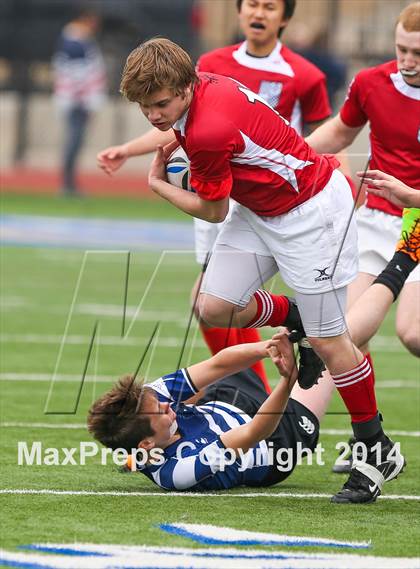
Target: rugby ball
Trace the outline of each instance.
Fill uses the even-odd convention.
[[[166,164],[166,171],[168,182],[173,185],[188,191],[194,192],[190,184],[190,162],[185,152],[180,145],[170,156]]]

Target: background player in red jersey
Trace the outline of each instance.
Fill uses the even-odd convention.
[[[420,1],[409,5],[401,12],[395,29],[396,60],[359,72],[351,83],[346,100],[339,114],[308,137],[307,142],[318,152],[338,152],[352,143],[365,124],[369,121],[371,154],[369,164],[370,169],[382,171],[397,178],[411,188],[420,188]],[[351,306],[382,270],[391,257],[401,229],[401,208],[375,192],[370,192],[366,204],[358,210],[360,265],[358,279],[349,287],[349,305]],[[416,268],[410,276],[401,294],[397,314],[396,326],[398,336],[411,353],[420,357],[420,267]],[[368,347],[364,346],[363,351],[368,352]]]
[[[191,184],[197,193],[186,192],[167,183],[164,150],[159,146],[149,174],[149,183],[152,190],[186,213],[211,222],[220,222],[227,216],[230,195],[235,201],[232,213],[218,237],[203,283],[199,300],[200,315],[212,325],[228,326],[232,318],[239,327],[283,324],[290,308],[288,300],[257,288],[278,271],[286,283],[294,289],[304,327],[310,342],[325,362],[350,413],[355,437],[370,449],[365,460],[356,464],[345,487],[332,498],[337,503],[357,503],[371,501],[383,481],[395,478],[403,468],[404,460],[397,447],[384,434],[377,409],[370,365],[350,339],[344,319],[347,284],[355,278],[357,270],[356,229],[352,217],[353,202],[350,189],[342,174],[336,170],[338,162],[335,158],[317,155],[288,123],[259,96],[232,79],[208,73],[195,73],[189,56],[178,46],[169,40],[155,39],[142,44],[129,55],[123,73],[120,90],[129,100],[137,103],[150,123],[164,132],[172,128],[191,161]]]
[[[201,56],[197,64],[197,70],[211,72],[231,77],[239,81],[260,95],[288,121],[300,134],[304,129],[312,131],[332,114],[328,99],[325,76],[317,67],[286,47],[279,39],[294,13],[296,0],[237,0],[239,23],[246,40],[241,43],[214,50]],[[120,168],[128,157],[140,155],[154,151],[159,143],[164,145],[175,139],[171,130],[164,132],[155,129],[125,144],[108,148],[98,154],[98,164],[108,175]],[[252,328],[244,329],[210,327],[201,321],[200,326],[204,338],[210,350],[214,354],[224,347],[241,343],[247,343],[261,340],[258,331]],[[204,267],[208,253],[212,250],[221,226],[217,224],[212,224],[200,219],[194,219],[196,259]],[[269,393],[270,389],[262,362],[257,362],[253,368],[262,379]],[[197,290],[201,282],[201,276],[193,287],[192,296],[193,302],[197,297]]]

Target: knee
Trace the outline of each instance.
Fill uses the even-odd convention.
[[[198,310],[200,318],[205,323],[210,326],[224,327],[229,326],[232,322],[235,309],[234,305],[225,301],[209,295],[200,294],[198,301]]]
[[[307,339],[309,339],[311,346],[315,351],[319,355],[323,361],[328,361],[333,354],[334,350],[334,344],[327,338],[311,337]]]
[[[410,327],[402,329],[397,329],[397,334],[400,340],[410,353],[417,357],[420,357],[420,337],[419,328],[416,322],[416,325],[411,325]]]

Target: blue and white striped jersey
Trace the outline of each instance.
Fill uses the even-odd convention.
[[[78,105],[89,111],[96,111],[104,103],[106,95],[106,72],[104,60],[97,44],[93,37],[82,38],[75,33],[71,25],[66,25],[59,39],[56,52],[53,58],[54,84],[54,97],[59,108],[66,111]]]
[[[228,403],[218,401],[210,402],[200,406],[186,405],[182,403],[197,392],[186,369],[181,369],[172,374],[166,375],[147,385],[156,391],[159,401],[171,403],[171,408],[176,412],[178,428],[182,438],[163,450],[164,463],[157,464],[137,465],[139,469],[160,487],[171,490],[214,490],[231,488],[240,485],[258,485],[268,473],[268,447],[264,440],[235,460],[220,441],[220,435],[239,425],[249,422],[251,418],[236,407]]]

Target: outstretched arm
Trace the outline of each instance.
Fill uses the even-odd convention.
[[[357,175],[366,183],[372,185],[367,188],[368,192],[377,196],[383,197],[400,207],[420,207],[420,190],[410,187],[394,177],[379,170],[369,170],[365,172],[357,172]]]
[[[246,452],[260,441],[269,437],[277,427],[283,415],[292,389],[297,377],[297,368],[293,351],[293,347],[288,338],[288,331],[284,328],[269,341],[267,349],[273,362],[279,370],[282,377],[273,391],[260,408],[258,412],[249,423],[242,425],[222,434],[220,438],[225,447],[234,450],[238,456],[240,451]]]
[[[108,147],[97,154],[97,166],[110,176],[122,166],[128,158],[142,155],[154,152],[159,144],[164,146],[175,140],[175,136],[172,129],[164,132],[156,128],[152,128],[143,135],[124,144]]]
[[[222,378],[231,375],[248,368],[262,359],[268,357],[268,351],[269,341],[264,341],[246,344],[241,344],[229,347],[222,350],[207,360],[188,367],[188,372],[196,388],[200,390]]]

